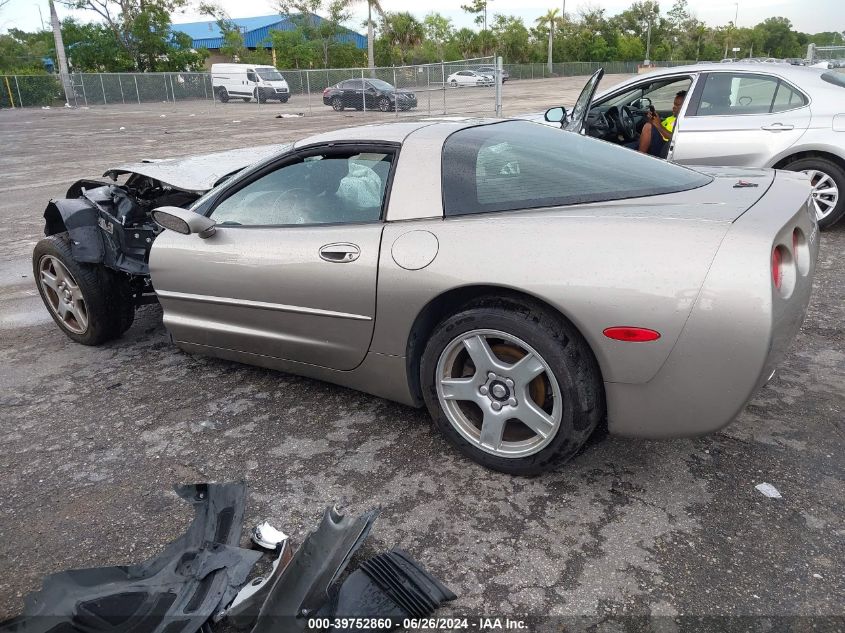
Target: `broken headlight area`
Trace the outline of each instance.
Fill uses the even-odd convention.
[[[151,219],[152,210],[161,206],[188,207],[199,198],[199,193],[179,190],[146,176],[132,174],[121,184],[82,179],[69,188],[65,199],[51,199],[44,213],[46,235],[68,231],[74,260],[86,263],[100,263],[115,270],[137,276],[147,276],[150,249],[155,238],[162,230]]]

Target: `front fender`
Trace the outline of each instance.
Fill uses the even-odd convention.
[[[48,236],[67,231],[70,240],[73,257],[77,261],[85,263],[101,263],[104,259],[105,249],[101,231],[98,225],[99,214],[97,208],[89,201],[83,198],[73,199],[51,199],[44,212],[45,224],[45,235]]]

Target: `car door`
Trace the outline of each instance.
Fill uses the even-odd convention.
[[[600,68],[592,75],[586,83],[566,121],[563,126],[563,129],[578,133],[583,133],[584,129],[584,123],[589,112],[594,95],[604,73],[603,68]]]
[[[209,197],[197,208],[217,222],[213,235],[205,238],[166,231],[155,240],[150,257],[151,277],[164,311],[164,322],[174,339],[181,342],[345,370],[358,366],[367,353],[374,326],[377,271],[387,184],[397,147],[390,145],[358,145],[299,151],[223,187],[222,191]]]
[[[747,72],[713,71],[702,76],[696,85],[690,102],[678,123],[670,148],[669,159],[678,163],[760,167],[770,164],[771,159],[785,151],[801,137],[809,126],[811,115],[808,98],[798,89],[779,77],[763,73]]]
[[[351,79],[353,80],[348,80],[343,83],[343,101],[345,107],[349,107],[358,108],[362,107],[363,102],[362,93],[362,80],[358,79]]]

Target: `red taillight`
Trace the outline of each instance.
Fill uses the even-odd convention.
[[[646,342],[656,340],[660,338],[660,333],[651,329],[627,326],[607,327],[603,332],[604,335],[611,339],[629,342]]]
[[[324,90],[322,94],[325,96],[329,91],[331,89],[328,87],[325,89]]]
[[[779,247],[775,247],[772,252],[772,277],[775,287],[779,290],[781,287],[783,278],[782,261],[782,255]]]

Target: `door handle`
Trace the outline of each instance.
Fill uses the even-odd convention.
[[[350,243],[334,243],[322,246],[319,250],[319,257],[325,261],[332,263],[347,263],[357,260],[360,255],[360,249],[357,245]]]
[[[788,131],[794,129],[794,125],[790,124],[774,123],[773,124],[767,125],[761,127],[762,130],[778,132],[776,131]]]

